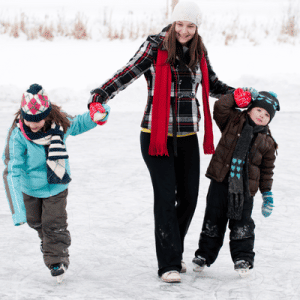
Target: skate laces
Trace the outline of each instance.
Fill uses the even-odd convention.
[[[54,264],[56,265],[52,265],[52,269],[55,270],[61,269],[60,268],[60,264]]]

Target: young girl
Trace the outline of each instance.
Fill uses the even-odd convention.
[[[70,135],[77,135],[85,132],[97,126],[92,120],[96,112],[106,114],[105,118],[97,122],[100,125],[104,124],[108,118],[109,106],[95,107],[91,115],[87,112],[73,118],[62,112],[58,106],[50,102],[42,86],[34,84],[23,94],[20,110],[16,113],[16,117],[9,131],[3,157],[5,168],[3,175],[5,188],[14,223],[17,226],[27,222],[29,226],[37,231],[41,241],[41,248],[46,266],[51,270],[51,276],[61,276],[69,266],[69,257],[68,248],[71,242],[70,234],[67,228],[67,214],[66,209],[68,189],[68,185],[71,180],[67,149],[65,145],[66,138]]]
[[[204,154],[210,154],[214,153],[212,125],[208,102],[209,96],[218,97],[222,94],[231,93],[235,90],[220,81],[212,69],[206,49],[198,32],[198,28],[200,24],[200,10],[196,3],[189,1],[183,1],[178,3],[172,14],[172,23],[156,35],[149,36],[129,62],[110,79],[99,87],[93,90],[89,103],[90,110],[96,103],[106,103],[118,93],[141,76],[145,76],[148,87],[148,98],[143,118],[141,124],[142,128],[140,138],[142,155],[150,173],[154,192],[155,241],[158,264],[158,274],[164,282],[181,282],[180,272],[185,272],[186,268],[182,260],[184,248],[184,239],[190,225],[196,207],[199,187],[200,157],[197,134],[199,130],[200,112],[200,105],[196,95],[198,88],[202,83],[202,95],[205,127],[204,146]]]
[[[243,92],[239,89],[232,95],[222,96],[214,105],[214,118],[222,133],[221,138],[207,170],[206,175],[211,181],[207,196],[207,204],[198,249],[193,260],[195,267],[194,271],[202,271],[205,266],[209,266],[214,263],[222,246],[228,220],[230,232],[230,250],[235,269],[242,276],[247,274],[249,269],[253,269],[254,259],[254,222],[251,217],[253,205],[253,198],[259,188],[263,197],[262,213],[266,218],[271,214],[273,207],[273,199],[272,190],[274,162],[277,145],[270,132],[269,125],[275,114],[280,109],[278,100],[275,94],[271,92],[257,92],[252,89],[252,96],[253,100],[247,110],[241,112],[237,107],[245,107]]]

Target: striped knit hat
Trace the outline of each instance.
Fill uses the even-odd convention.
[[[41,85],[36,84],[32,84],[27,91],[23,93],[22,97],[21,106],[21,111],[22,117],[26,120],[30,122],[38,122],[42,120],[48,116],[52,108],[49,100],[47,95]]]

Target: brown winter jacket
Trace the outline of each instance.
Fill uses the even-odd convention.
[[[213,115],[217,125],[220,129],[222,134],[214,155],[213,155],[207,170],[206,176],[211,179],[221,182],[225,179],[229,171],[234,150],[246,119],[247,111],[242,111],[237,108],[233,94],[223,95],[218,101],[215,102]],[[248,161],[249,189],[252,197],[254,196],[259,188],[262,193],[271,190],[273,179],[272,180],[276,149],[277,145],[272,137],[268,127],[268,133],[258,133],[254,138],[248,157]]]

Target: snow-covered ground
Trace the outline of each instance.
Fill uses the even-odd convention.
[[[300,235],[299,231],[300,199],[299,195],[300,161],[298,153],[300,122],[300,85],[299,57],[300,45],[266,43],[256,46],[238,42],[230,46],[206,43],[213,68],[221,80],[235,87],[251,86],[257,89],[277,92],[281,108],[271,124],[271,130],[279,145],[273,188],[275,207],[273,214],[266,220],[261,214],[261,194],[256,195],[253,216],[256,224],[255,267],[250,278],[242,279],[234,272],[229,251],[227,231],[224,244],[216,263],[199,275],[193,272],[191,261],[196,250],[202,223],[209,180],[204,175],[210,157],[201,153],[201,171],[199,200],[196,212],[186,239],[184,258],[189,269],[182,277],[182,284],[165,284],[158,279],[154,240],[153,209],[153,194],[149,174],[141,156],[139,143],[140,123],[147,96],[145,79],[141,78],[118,95],[110,102],[111,114],[107,124],[80,136],[69,138],[67,142],[73,180],[70,185],[68,203],[69,228],[72,238],[70,253],[71,264],[63,284],[58,286],[43,263],[37,234],[26,225],[14,228],[2,183],[0,189],[0,299],[4,300],[145,299],[199,299],[300,300]],[[15,112],[19,108],[21,94],[32,83],[42,84],[49,94],[51,101],[62,106],[68,113],[77,114],[85,112],[89,91],[102,83],[127,62],[143,41],[83,41],[61,40],[53,42],[29,41],[0,36],[0,111],[0,149],[2,154],[6,136]],[[280,1],[265,1],[264,5],[252,0],[253,6],[247,5],[254,11],[255,5],[278,7]],[[216,144],[220,136],[218,129],[214,128]],[[201,145],[203,135],[202,131],[198,134]],[[57,6],[65,1],[51,1]],[[202,1],[208,7],[209,1]],[[213,0],[216,5],[222,2]],[[3,0],[7,6],[10,1]],[[211,108],[214,101],[211,97]],[[3,171],[2,160],[0,166]]]

